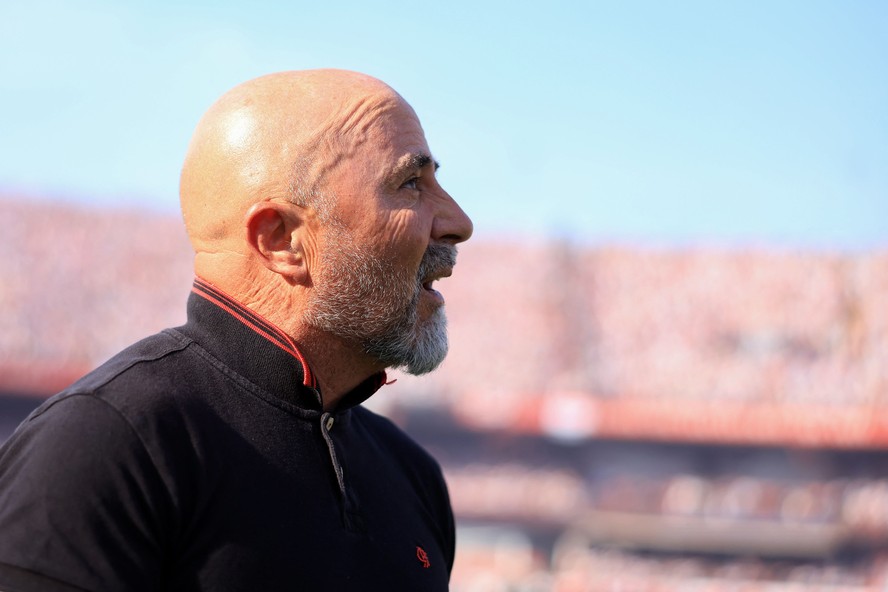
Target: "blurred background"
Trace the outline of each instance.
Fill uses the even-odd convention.
[[[438,457],[446,473],[459,523],[454,591],[888,591],[888,61],[888,4],[878,1],[475,3],[335,3],[34,0],[0,7],[0,441],[36,404],[140,337],[182,322],[191,276],[191,255],[177,211],[178,172],[191,132],[204,110],[228,87],[278,69],[337,67],[367,72],[389,82],[417,109],[441,168],[439,179],[475,221],[476,236],[462,248],[455,276],[441,283],[450,319],[451,353],[439,372],[424,378],[401,377],[370,400],[370,406],[394,419]]]

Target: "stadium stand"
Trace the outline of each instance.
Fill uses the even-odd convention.
[[[442,282],[450,319],[451,353],[439,371],[425,378],[402,376],[371,399],[371,406],[398,421],[443,462],[460,524],[460,546],[452,587],[455,591],[788,591],[811,590],[874,592],[888,587],[888,364],[888,252],[828,253],[768,249],[592,247],[559,240],[510,243],[477,239],[462,246],[455,276]],[[0,440],[34,405],[136,339],[184,321],[184,302],[191,285],[190,249],[176,214],[38,200],[26,195],[0,197],[0,307]]]

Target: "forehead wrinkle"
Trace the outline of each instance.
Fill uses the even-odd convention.
[[[336,152],[337,161],[339,156],[351,156],[356,152],[358,147],[367,142],[374,124],[385,117],[389,113],[397,110],[401,102],[397,95],[377,94],[369,96],[364,96],[344,105],[339,109],[333,111],[325,121],[321,123],[310,139],[316,145],[325,144]]]
[[[361,97],[351,105],[347,105],[345,109],[337,115],[340,136],[352,135],[364,136],[376,121],[381,118],[387,113],[398,108],[400,103],[399,97],[386,95],[370,95],[372,96]],[[336,120],[330,122],[335,125]]]
[[[344,161],[354,156],[360,147],[368,141],[374,124],[390,112],[396,111],[400,107],[403,100],[392,91],[392,94],[384,93],[361,97],[332,112],[302,143],[299,152],[303,154],[317,154],[323,150],[323,156],[312,158],[311,169],[306,176],[311,185],[317,186]]]

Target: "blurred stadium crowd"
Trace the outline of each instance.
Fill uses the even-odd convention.
[[[400,423],[442,460],[460,527],[454,591],[773,591],[820,590],[866,592],[888,589],[888,298],[888,252],[822,253],[767,249],[590,247],[557,240],[534,242],[476,240],[463,246],[455,273],[438,287],[448,300],[452,353],[439,371],[423,378],[403,376],[372,398],[369,405]],[[0,434],[2,440],[26,410],[136,339],[182,321],[191,279],[190,247],[176,215],[8,197],[0,198],[0,278]]]

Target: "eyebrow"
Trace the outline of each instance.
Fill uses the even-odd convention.
[[[398,178],[406,175],[408,172],[417,171],[432,163],[434,164],[434,170],[437,171],[440,167],[439,162],[433,159],[429,154],[423,153],[414,153],[400,159],[398,164],[395,168],[393,176]]]

